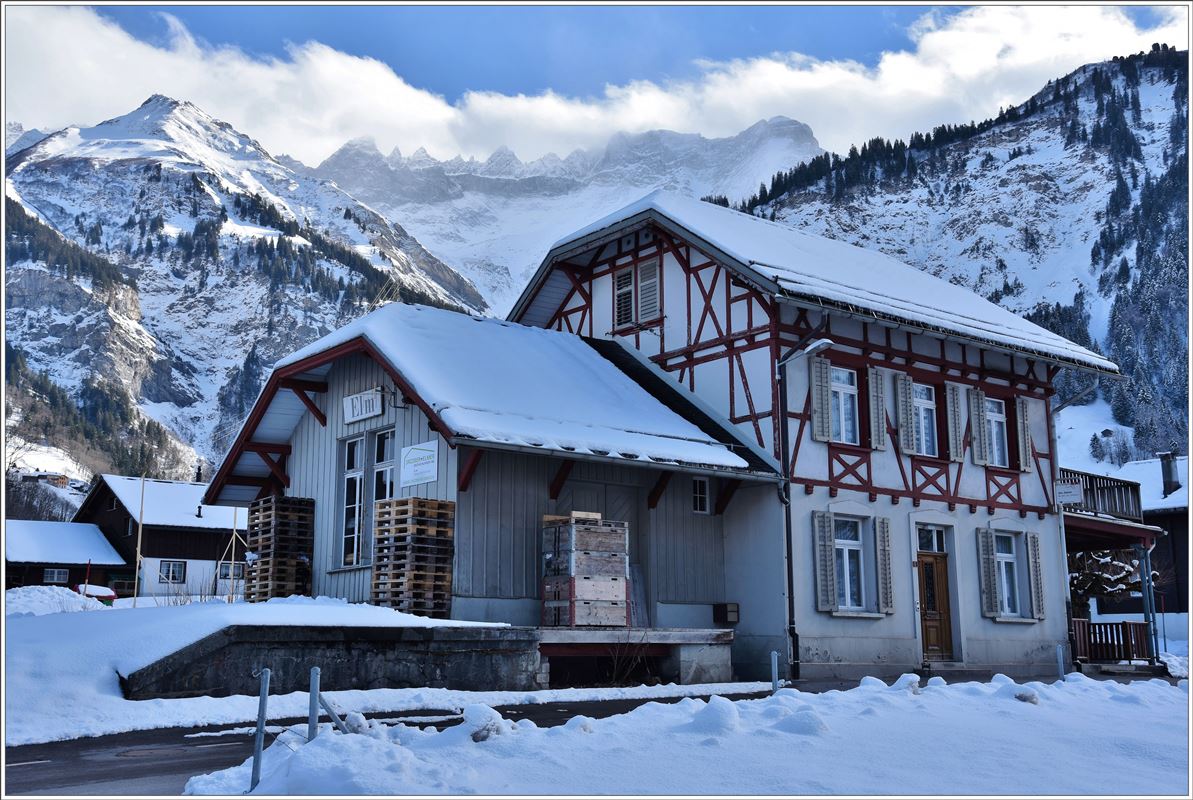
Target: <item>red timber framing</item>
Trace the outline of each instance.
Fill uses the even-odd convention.
[[[282,380],[279,384],[282,389],[288,389],[294,392],[322,427],[326,427],[327,421],[326,415],[314,402],[307,392],[318,393],[326,393],[328,388],[327,383],[290,378]]]
[[[649,358],[693,392],[697,391],[697,370],[724,369],[726,392],[723,407],[730,422],[750,432],[759,443],[781,458],[776,411],[780,406],[778,380],[774,366],[782,353],[813,332],[835,342],[827,355],[834,364],[857,370],[864,393],[868,366],[905,373],[938,389],[937,431],[946,431],[944,383],[979,388],[992,398],[1011,399],[1018,395],[1050,403],[1059,367],[1023,355],[1010,358],[1010,370],[988,363],[986,351],[978,346],[938,337],[936,349],[912,346],[916,338],[929,336],[875,322],[859,321],[860,335],[843,331],[836,313],[807,304],[796,307],[793,322],[784,322],[779,309],[790,308],[684,238],[651,224],[597,248],[586,266],[576,259],[556,267],[569,276],[570,289],[547,327],[590,335],[633,338],[636,348],[650,345]],[[869,446],[868,402],[858,402],[863,446],[834,445],[827,448],[827,479],[800,476],[801,447],[810,436],[811,393],[800,403],[793,397],[784,422],[790,427],[791,479],[810,493],[816,487],[864,492],[872,502],[885,495],[893,504],[909,498],[915,506],[926,500],[990,510],[1010,509],[1042,516],[1051,511],[1049,481],[1052,455],[1033,446],[1030,456],[1037,479],[1015,471],[986,468],[986,491],[978,498],[959,494],[971,447],[968,425],[964,437],[965,454],[961,461],[905,455],[898,448],[897,433],[888,416],[886,425],[888,440],[882,458],[894,458],[899,465],[894,485],[877,485]],[[656,256],[665,264],[670,255],[682,274],[683,295],[660,303],[676,333],[675,314],[685,315],[683,344],[666,341],[666,327],[655,321],[614,331],[593,331],[593,281]],[[1040,506],[1024,504],[1021,481],[1038,479],[1047,501]],[[747,369],[747,357],[755,351],[766,351],[769,370]],[[1012,463],[1018,463],[1015,437],[1007,436]],[[1013,429],[1014,402],[1007,403],[1009,431]],[[642,331],[657,326],[657,336],[642,338]],[[672,276],[668,282],[673,296],[678,284]],[[643,242],[640,230],[650,230],[649,241]]]
[[[458,491],[462,493],[468,491],[472,479],[483,455],[484,451],[479,449],[474,449],[470,453],[460,468],[458,479]]]
[[[295,386],[304,387],[296,393],[301,397],[308,391],[317,391],[322,382],[295,380],[300,375],[352,355],[364,355],[382,368],[406,398],[410,398],[427,417],[430,428],[444,437],[450,447],[454,447],[452,441],[453,433],[434,410],[419,395],[398,371],[363,337],[358,337],[302,360],[274,370],[240,430],[227,456],[223,461],[204,494],[203,503],[215,504],[224,485],[261,486],[263,495],[271,489],[280,494],[280,486],[289,486],[288,478],[281,480],[277,472],[284,472],[286,455],[282,454],[276,463],[260,450],[254,451],[253,447],[263,445],[252,440],[272,401],[279,391]],[[257,452],[270,466],[270,476],[266,478],[251,476],[234,476],[232,472],[242,455],[247,452]],[[270,444],[274,447],[289,446]]]

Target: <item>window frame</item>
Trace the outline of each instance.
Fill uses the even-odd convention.
[[[986,396],[984,400],[985,404],[987,451],[986,459],[987,465],[1004,469],[1010,469],[1011,459],[1009,428],[1012,421],[1008,411],[1006,398]],[[1001,454],[1004,460],[1000,463],[996,459],[996,444],[995,427],[996,423],[1001,423]],[[996,404],[1001,407],[1001,411],[996,411],[992,408],[992,404]]]
[[[834,569],[837,576],[836,586],[837,592],[836,603],[839,610],[849,612],[867,612],[866,571],[866,542],[861,519],[833,514],[832,518],[833,532]],[[839,524],[853,525],[857,533],[857,539],[841,539],[838,535]],[[857,574],[855,587],[851,573],[849,555],[852,551],[856,553]],[[857,588],[858,604],[850,603],[852,588]]]
[[[240,562],[220,561],[217,566],[217,579],[223,581],[244,581],[245,562]],[[235,567],[228,570],[228,575],[223,574],[226,567]]]
[[[392,427],[378,429],[372,436],[373,444],[371,451],[373,459],[369,469],[372,476],[370,506],[375,506],[377,501],[395,498],[399,491],[397,470],[398,456],[398,440],[396,430]],[[392,441],[389,458],[378,460],[379,453],[378,448],[386,436]],[[386,488],[384,496],[378,496],[378,476],[384,473],[388,473],[385,484]]]
[[[52,567],[48,568],[43,568],[43,584],[50,585],[64,585],[69,584],[70,580],[69,573],[69,568],[59,568]],[[56,576],[61,575],[61,581],[50,577],[52,572]]]
[[[861,446],[862,437],[861,400],[860,396],[861,392],[859,370],[829,363],[829,388],[830,442],[855,446]],[[845,401],[849,397],[852,407],[854,440],[844,439],[845,427]],[[838,371],[853,375],[853,384],[838,383],[835,376]]]
[[[916,543],[918,552],[926,552],[947,554],[947,526],[930,523],[917,523],[915,527],[917,539]],[[929,549],[922,547],[923,537],[926,533],[933,538],[933,547]]]
[[[711,515],[712,511],[711,496],[711,483],[708,477],[692,477],[692,486],[691,507],[692,513],[703,515]]]
[[[1022,615],[1022,604],[1020,594],[1019,555],[1020,548],[1017,541],[1018,535],[1008,532],[994,531],[994,556],[996,568],[999,609],[999,615],[1003,617],[1018,617]],[[999,545],[1001,539],[1010,543],[1010,552],[1000,552]]]
[[[164,559],[159,561],[158,566],[158,583],[173,585],[182,585],[186,583],[187,577],[187,562],[183,560]],[[167,565],[174,566],[181,566],[181,575],[176,579],[171,577],[172,571],[167,571]]]
[[[363,566],[362,561],[364,495],[364,449],[365,437],[363,433],[344,439],[338,466],[340,495],[339,521],[340,545],[339,551],[341,568],[351,568]],[[348,513],[350,509],[355,511],[355,528],[350,536],[348,530]],[[350,479],[355,479],[355,503],[349,501],[349,483]],[[354,466],[349,467],[349,454],[354,445],[357,450],[357,458]],[[352,548],[351,562],[348,551],[350,539]]]
[[[631,327],[637,323],[637,284],[636,265],[631,265],[621,269],[614,270],[612,274],[613,306],[613,329],[618,330]],[[628,319],[622,320],[620,312],[621,308],[620,301],[623,294],[629,294]],[[629,276],[625,286],[620,285],[621,278]]]
[[[936,385],[912,381],[912,403],[914,434],[914,448],[916,455],[931,458],[940,458],[940,437],[938,393]],[[926,446],[925,426],[927,422],[931,422],[933,450],[929,452]],[[925,389],[931,394],[931,398],[926,400],[917,396],[916,389]]]

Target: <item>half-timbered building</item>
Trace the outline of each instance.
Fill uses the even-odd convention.
[[[878,253],[801,232],[725,208],[657,191],[557,242],[510,313],[510,320],[617,343],[640,354],[654,372],[699,398],[780,463],[784,478],[782,523],[753,535],[748,556],[732,553],[738,543],[724,539],[726,564],[741,558],[754,576],[727,599],[742,603],[739,658],[755,662],[761,650],[781,649],[800,676],[850,676],[922,666],[1029,674],[1055,662],[1055,647],[1067,643],[1067,571],[1062,527],[1052,489],[1057,470],[1050,404],[1058,371],[1067,368],[1116,374],[1116,365],[959,287]],[[784,605],[781,625],[769,614],[752,617],[745,608]]]

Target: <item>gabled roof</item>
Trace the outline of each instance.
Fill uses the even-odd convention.
[[[878,320],[956,336],[997,350],[1012,351],[1071,366],[1117,374],[1118,368],[1112,361],[1036,325],[962,287],[933,276],[876,251],[800,231],[744,213],[658,189],[615,212],[557,241],[508,318],[539,325],[542,309],[533,307],[541,291],[544,305],[550,305],[553,294],[549,285],[553,264],[598,245],[622,229],[653,223],[687,240],[721,262],[736,269],[764,290],[796,301],[828,307]]]
[[[1183,486],[1165,497],[1163,493],[1163,478],[1160,459],[1156,458],[1126,462],[1116,470],[1108,470],[1107,475],[1118,479],[1140,483],[1141,509],[1146,512],[1188,508],[1188,496],[1189,464],[1187,456],[1174,456],[1177,474]]]
[[[96,525],[85,523],[6,519],[5,524],[4,539],[5,543],[5,559],[10,562],[79,565],[90,563],[97,566],[122,566],[126,563],[115,550]]]
[[[207,500],[229,503],[250,501],[257,490],[228,491],[228,477],[266,478],[266,465],[245,448],[251,442],[278,445],[287,443],[306,410],[289,392],[278,392],[282,379],[324,380],[335,358],[361,351],[380,363],[406,396],[411,397],[427,415],[433,427],[452,443],[539,450],[580,458],[589,457],[650,464],[751,472],[751,463],[736,453],[737,441],[728,437],[719,440],[656,398],[579,336],[424,306],[393,303],[372,312],[278,361],[237,440],[217,471]]]
[[[234,526],[233,509],[222,506],[202,505],[203,496],[209,484],[145,478],[144,483],[144,506],[143,525],[155,526],[229,530]],[[110,489],[135,521],[141,513],[142,478],[135,476],[102,474],[96,486],[101,483]],[[240,514],[237,527],[243,531],[247,521],[245,514]],[[95,487],[80,507],[80,513],[87,507],[95,492]],[[203,513],[197,514],[201,504]]]

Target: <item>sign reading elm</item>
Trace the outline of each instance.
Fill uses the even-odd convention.
[[[383,414],[383,402],[381,392],[375,388],[343,398],[344,424],[351,423]]]

